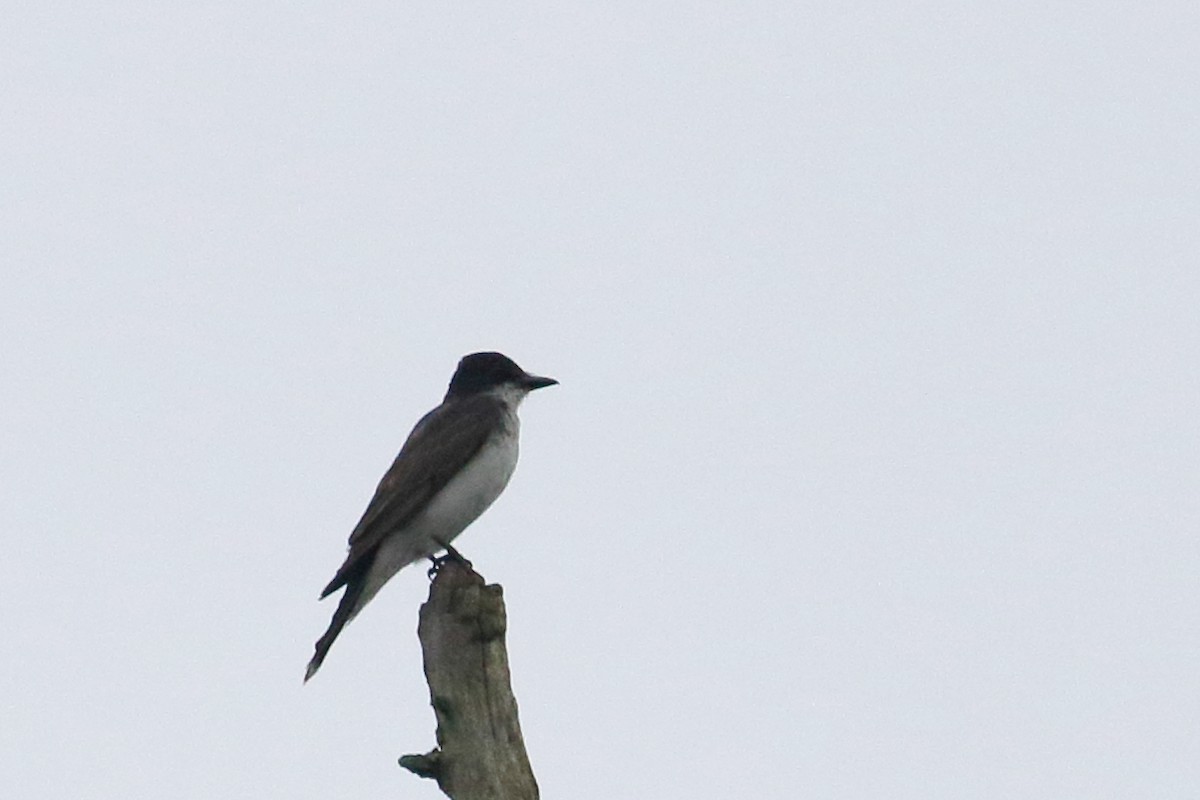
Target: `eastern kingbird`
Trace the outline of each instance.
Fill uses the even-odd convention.
[[[412,430],[391,467],[382,478],[362,518],[350,535],[348,557],[321,594],[322,599],[342,587],[346,587],[327,631],[316,643],[315,652],[307,667],[305,682],[316,673],[341,630],[400,568],[444,550],[458,556],[449,543],[494,502],[506,486],[517,464],[519,427],[517,408],[529,391],[557,384],[555,379],[531,375],[501,353],[481,352],[461,358],[442,403],[424,416]]]

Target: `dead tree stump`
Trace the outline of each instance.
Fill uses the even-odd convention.
[[[405,755],[399,764],[419,776],[436,779],[442,791],[453,800],[538,800],[538,788],[528,760],[518,720],[517,705],[511,689],[505,640],[506,616],[501,585],[485,585],[484,579],[466,564],[447,559],[432,582],[428,600],[420,609],[418,633],[423,651],[424,668],[437,721],[437,748],[424,755]]]

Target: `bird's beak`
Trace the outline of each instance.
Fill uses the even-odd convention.
[[[558,384],[558,381],[552,378],[531,375],[527,375],[524,381],[524,385],[530,391]]]

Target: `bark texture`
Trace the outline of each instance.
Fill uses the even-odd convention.
[[[454,800],[537,800],[538,790],[526,753],[520,729],[515,698],[512,693],[505,641],[506,615],[501,585],[485,585],[484,579],[465,564],[450,559],[442,565],[431,585],[429,597],[420,612],[418,632],[423,651],[424,668],[437,720],[437,748],[425,755],[405,755],[399,764],[420,776],[436,779],[443,792]]]

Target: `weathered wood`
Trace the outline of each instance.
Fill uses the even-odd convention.
[[[454,800],[537,800],[538,788],[529,763],[519,725],[516,702],[511,689],[505,640],[506,616],[501,585],[489,585],[466,564],[448,558],[441,566],[431,585],[429,598],[420,611],[418,632],[424,655],[424,668],[437,720],[437,748],[424,755],[405,755],[399,764],[420,776],[436,779],[443,792]]]

